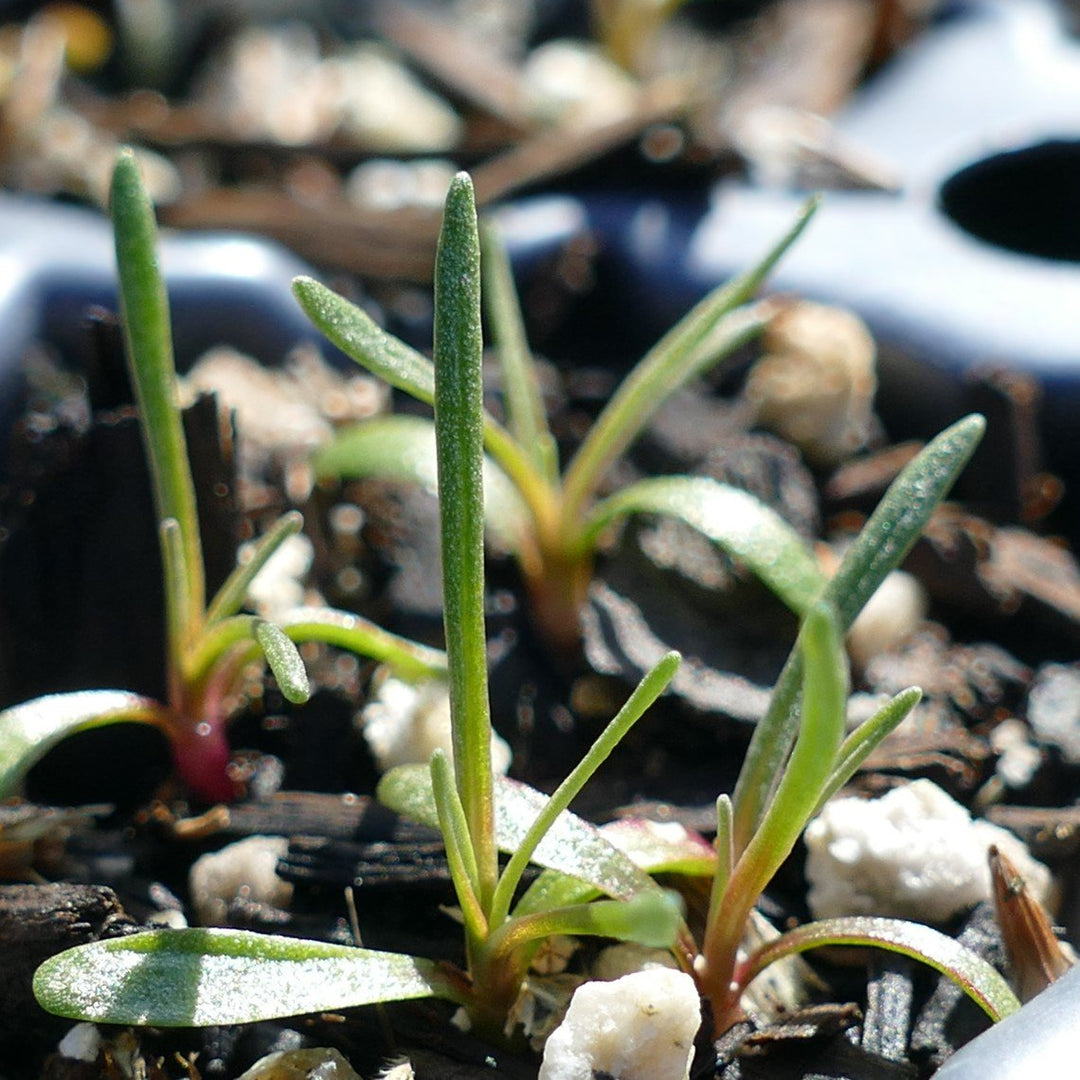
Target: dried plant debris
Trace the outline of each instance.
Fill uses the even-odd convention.
[[[958,720],[970,725],[984,724],[1016,714],[1031,677],[1030,669],[1001,647],[992,643],[962,644],[952,642],[947,631],[939,624],[930,623],[897,649],[874,658],[864,668],[864,679],[869,690],[878,693],[895,693],[907,685],[919,685],[925,694],[920,717],[925,725],[927,709],[938,717],[943,728]]]
[[[1073,554],[1060,543],[1018,527],[997,527],[985,520],[956,508],[944,508],[934,516],[924,536],[911,555],[909,566],[917,573],[935,599],[972,617],[1026,625],[1043,633],[1064,635],[1073,642],[1080,640],[1080,569]]]
[[[73,833],[88,830],[96,819],[109,814],[113,808],[105,805],[70,808],[43,806],[17,800],[0,804],[0,881],[44,881],[43,875],[57,876],[70,866],[65,854],[65,843]]]
[[[988,851],[995,912],[1009,960],[1012,981],[1021,1000],[1028,1001],[1071,968],[1076,963],[1076,956],[1071,947],[1059,940],[1051,924],[1049,914],[1029,884],[1027,876],[1006,853],[993,846]]]
[[[96,125],[65,100],[63,82],[66,63],[72,63],[72,35],[80,31],[61,15],[62,5],[48,6],[21,28],[9,26],[0,31],[0,128],[4,136],[0,143],[0,170],[8,187],[33,193],[76,195],[104,207],[119,142],[113,134]],[[180,172],[164,157],[144,150],[139,157],[155,201],[168,202],[180,195]]]

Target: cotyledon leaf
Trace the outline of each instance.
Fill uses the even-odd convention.
[[[0,711],[0,799],[15,794],[29,769],[62,740],[79,732],[110,724],[125,722],[147,723],[162,727],[168,726],[171,715],[165,707],[152,699],[131,692],[116,690],[90,690],[43,696]]]
[[[154,931],[77,946],[46,960],[36,971],[32,988],[41,1006],[58,1015],[101,1023],[179,1027],[237,1024],[381,1002],[431,996],[458,998],[436,963],[405,955],[237,930],[191,929]]]
[[[627,899],[645,890],[659,888],[650,876],[599,832],[597,828],[570,812],[563,812],[535,850],[532,861],[539,865],[587,882],[603,894],[618,899]],[[543,806],[547,796],[519,782],[503,777],[495,777],[495,824],[497,845],[504,852],[515,852]],[[422,765],[405,765],[393,769],[384,775],[376,791],[380,801],[404,816],[424,824],[438,826],[428,766]]]

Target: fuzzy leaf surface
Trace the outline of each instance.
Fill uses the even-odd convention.
[[[971,414],[936,436],[899,474],[847,552],[822,596],[834,604],[841,630],[845,632],[888,573],[898,566],[920,535],[936,506],[942,501],[980,441],[987,423],[981,415]],[[745,849],[771,799],[784,761],[795,739],[799,720],[797,700],[801,679],[802,657],[798,649],[793,649],[778,679],[766,714],[755,728],[734,793],[734,845],[737,853]]]
[[[428,404],[433,404],[435,380],[433,364],[429,359],[377,325],[366,312],[313,279],[302,276],[295,279],[292,286],[294,295],[312,323],[336,346],[366,369],[393,386]]]
[[[644,890],[659,888],[650,876],[602,835],[598,829],[574,814],[564,810],[536,849],[532,861],[539,865],[587,882],[601,893],[619,899],[627,899]],[[519,782],[503,777],[495,777],[495,832],[499,850],[512,853],[518,848],[547,799],[545,795]],[[414,821],[439,827],[428,767],[419,765],[405,765],[393,769],[384,775],[377,789],[378,798],[387,806]]]
[[[254,636],[260,647],[280,689],[287,700],[295,704],[305,703],[310,697],[310,686],[305,667],[296,646],[281,628],[263,620],[256,620],[254,624]]]
[[[598,832],[648,874],[674,873],[697,877],[709,877],[716,871],[716,851],[704,838],[673,823],[659,823],[642,819],[629,818],[616,820],[599,827]],[[515,917],[590,900],[600,894],[597,888],[581,880],[553,870],[544,870],[515,904],[513,913]]]
[[[381,1002],[452,994],[435,963],[405,955],[243,931],[214,929],[158,930],[79,946],[52,957],[38,968],[33,983],[35,996],[44,1008],[58,1015],[103,1023],[181,1027],[237,1024]]]
[[[44,696],[9,708],[0,713],[0,799],[14,795],[29,769],[62,740],[81,731],[120,722],[140,722],[165,727],[171,715],[161,704],[147,697],[120,690],[90,690]]]

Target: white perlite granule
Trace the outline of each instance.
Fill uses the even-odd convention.
[[[285,837],[251,836],[196,859],[189,873],[189,885],[192,901],[199,923],[205,926],[227,925],[230,904],[237,899],[269,905],[279,909],[287,908],[292,896],[292,885],[278,876],[276,870],[279,861],[287,853],[288,841]]]
[[[565,1018],[547,1040],[538,1080],[591,1080],[600,1075],[617,1080],[688,1080],[694,1038],[700,1023],[700,1000],[693,981],[686,973],[656,968],[630,974],[611,982],[590,981],[576,989]]]
[[[362,709],[359,719],[364,737],[380,771],[386,771],[398,765],[429,762],[434,749],[441,749],[452,759],[452,732],[448,687],[444,681],[435,679],[413,684],[391,676],[379,682],[374,698]],[[508,771],[512,755],[509,745],[492,730],[491,739],[492,769],[501,776]]]
[[[103,1042],[100,1032],[94,1024],[88,1023],[78,1023],[68,1031],[58,1045],[57,1050],[62,1057],[72,1060],[90,1064],[96,1061]]]
[[[809,907],[816,918],[850,915],[878,915],[912,919],[924,923],[939,923],[992,896],[987,849],[994,844],[1014,863],[1035,896],[1045,903],[1053,886],[1048,869],[1031,857],[1025,845],[1008,831],[983,820],[973,820],[967,810],[936,785],[924,778],[897,788],[878,800],[847,798],[833,800],[806,829],[808,894]]]

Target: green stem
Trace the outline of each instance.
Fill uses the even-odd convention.
[[[804,658],[804,715],[798,738],[769,808],[744,851],[736,854],[736,862],[721,898],[714,893],[709,905],[712,916],[707,925],[703,947],[705,964],[701,983],[717,1015],[724,1015],[730,1007],[731,984],[738,951],[751,910],[770,880],[790,853],[817,804],[821,792],[832,771],[843,734],[847,683],[840,636],[833,611],[824,601],[812,608],[804,622],[798,647]]]

